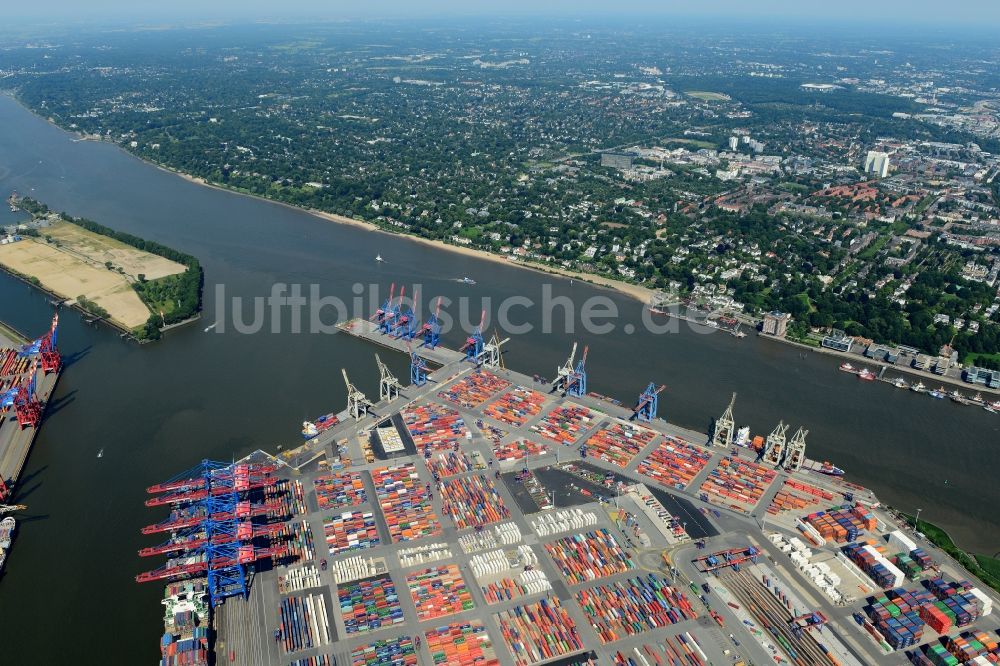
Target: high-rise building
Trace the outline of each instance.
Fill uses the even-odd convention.
[[[868,151],[866,158],[864,168],[865,173],[876,175],[881,178],[887,177],[890,164],[890,159],[888,153],[877,151]]]
[[[624,170],[632,169],[634,158],[639,156],[633,152],[612,152],[601,153],[601,166]]]
[[[730,150],[732,151],[736,151],[739,145],[739,138],[735,136],[731,136],[728,141]]]
[[[772,311],[764,315],[762,332],[766,334],[781,338],[785,337],[787,330],[787,325],[790,318],[790,314],[777,311]]]

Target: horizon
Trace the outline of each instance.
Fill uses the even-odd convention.
[[[944,6],[930,0],[885,0],[875,5],[858,0],[848,0],[821,7],[816,2],[790,4],[781,0],[759,0],[751,4],[734,0],[708,0],[695,7],[678,1],[622,0],[611,7],[597,0],[553,0],[543,5],[522,0],[510,0],[502,6],[475,6],[453,0],[431,0],[420,3],[419,8],[402,0],[381,0],[362,6],[332,7],[319,0],[293,0],[276,9],[273,3],[263,0],[218,0],[209,7],[193,0],[175,0],[168,5],[138,7],[126,0],[93,0],[85,5],[67,0],[41,0],[5,10],[7,22],[54,25],[79,22],[114,25],[169,21],[186,23],[204,21],[239,23],[264,21],[293,23],[306,20],[338,21],[349,20],[425,20],[429,21],[481,19],[610,20],[617,22],[639,19],[679,20],[686,22],[720,21],[726,24],[765,23],[770,26],[867,27],[873,30],[895,31],[911,27],[951,28],[989,30],[1000,27],[1000,4],[983,0],[966,0]]]

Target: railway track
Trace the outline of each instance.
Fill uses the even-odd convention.
[[[760,625],[772,635],[787,654],[791,661],[798,666],[841,666],[840,661],[826,651],[818,642],[809,630],[802,631],[802,638],[797,638],[788,624],[793,615],[781,603],[754,578],[742,571],[728,573],[720,576],[720,581],[739,599]]]

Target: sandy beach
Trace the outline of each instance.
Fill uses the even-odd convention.
[[[228,188],[182,172],[147,161],[156,167],[199,185],[254,198],[308,213],[318,218],[335,223],[354,226],[373,232],[405,237],[410,240],[448,251],[501,264],[586,282],[598,286],[614,290],[647,304],[654,293],[652,289],[596,275],[570,270],[557,266],[511,258],[506,255],[493,253],[478,249],[451,244],[410,234],[383,229],[374,223],[310,208],[305,208]]]

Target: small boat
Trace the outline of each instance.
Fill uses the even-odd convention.
[[[989,402],[987,406],[991,407],[995,410],[996,410],[1000,411],[1000,400],[997,401]]]
[[[336,414],[332,413],[320,417],[314,421],[304,421],[302,427],[302,433],[303,439],[308,440],[313,438],[322,432],[338,424],[339,420]]]
[[[890,382],[893,386],[904,389],[909,388],[909,384],[904,378],[898,377]]]
[[[868,368],[864,368],[857,375],[859,379],[866,381],[873,381],[876,377],[875,373]]]
[[[956,390],[953,390],[950,395],[952,401],[958,404],[968,404],[969,400],[962,394]]]
[[[943,387],[939,387],[938,389],[928,392],[929,396],[936,399],[944,399],[947,394]]]
[[[847,362],[840,364],[839,369],[842,371],[854,373],[858,372],[857,368],[851,364]]]
[[[208,332],[216,328],[217,324],[218,323],[213,323],[204,329],[204,332]]]
[[[990,413],[997,413],[997,409],[995,409],[991,404],[987,404],[984,406],[984,410]]]
[[[103,456],[104,450],[102,447],[97,454],[97,458],[102,458]]]
[[[475,285],[476,281],[468,277],[464,277],[459,281],[461,282],[468,285]]]
[[[382,262],[384,261],[380,254],[377,254],[376,258],[375,259],[376,262]]]
[[[977,392],[971,399],[972,402],[979,404],[984,404],[985,401],[983,399],[981,393]]]
[[[922,393],[926,391],[926,386],[922,382],[918,381],[917,383],[912,385],[909,389],[918,393]]]

